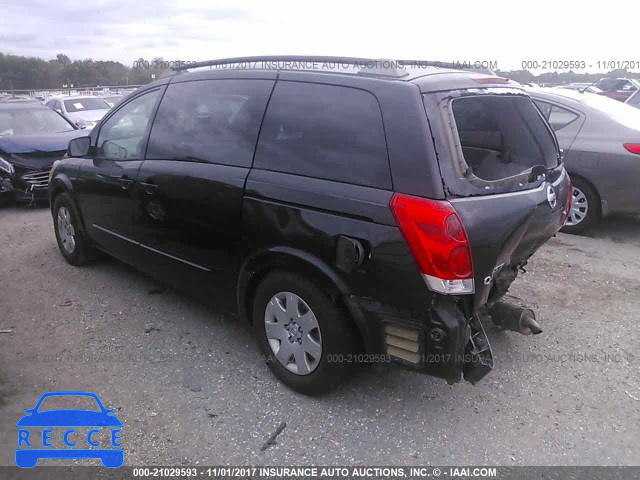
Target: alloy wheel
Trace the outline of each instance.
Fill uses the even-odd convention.
[[[72,254],[75,249],[75,230],[72,224],[70,212],[66,207],[63,206],[59,208],[57,218],[58,233],[63,247],[68,254]]]

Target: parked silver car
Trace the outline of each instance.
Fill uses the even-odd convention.
[[[560,146],[564,151],[565,166],[573,183],[573,207],[563,230],[568,233],[580,233],[592,226],[600,217],[615,213],[640,213],[640,110],[603,96],[566,89],[550,88],[530,89],[531,96],[556,133]]]
[[[81,128],[93,128],[102,117],[109,111],[111,107],[106,101],[99,97],[93,96],[58,96],[54,97],[50,97],[44,104],[64,115]]]

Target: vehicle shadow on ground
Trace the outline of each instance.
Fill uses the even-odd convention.
[[[163,334],[177,342],[185,328],[191,330],[192,337],[200,338],[201,344],[215,353],[226,354],[241,351],[241,355],[224,355],[229,371],[238,372],[237,378],[259,377],[247,383],[246,388],[251,388],[250,382],[268,383],[271,389],[279,390],[281,395],[305,397],[290,390],[276,379],[267,369],[255,340],[252,326],[243,319],[221,311],[162,284],[116,259],[105,257],[94,264],[84,267],[100,275],[126,278],[128,283],[149,296],[143,302],[153,302],[160,312],[165,311],[165,305],[171,304],[175,311],[187,312],[188,326],[178,322],[162,326]],[[358,409],[364,395],[384,406],[391,399],[414,391],[415,399],[407,403],[405,408],[419,408],[422,401],[438,398],[438,403],[459,391],[447,384],[445,380],[428,376],[409,368],[404,368],[394,362],[383,362],[374,364],[359,364],[351,365],[353,376],[330,393],[316,398],[322,403],[333,404],[337,401],[345,402],[344,406],[346,410]],[[518,349],[517,340],[511,337],[520,334],[504,331],[489,323],[484,325],[497,357],[514,357]],[[200,359],[194,350],[194,356],[180,359],[185,371],[197,370]],[[136,328],[141,331],[146,325],[139,324]],[[212,383],[216,379],[209,379],[203,383]],[[155,342],[153,335],[147,341]],[[182,381],[176,378],[174,383],[178,384]],[[151,344],[150,348],[159,346]]]
[[[582,235],[587,237],[608,239],[613,242],[624,244],[639,244],[640,236],[640,216],[636,215],[616,215],[603,219]]]

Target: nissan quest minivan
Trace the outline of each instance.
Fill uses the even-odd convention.
[[[491,349],[481,321],[491,317],[496,324],[524,333],[541,332],[531,310],[500,301],[532,254],[561,228],[569,213],[571,184],[563,166],[553,131],[525,91],[516,83],[494,75],[423,62],[324,57],[285,57],[220,59],[180,68],[131,94],[105,116],[87,137],[71,140],[67,156],[52,169],[49,193],[56,238],[63,257],[73,265],[83,265],[101,250],[174,287],[212,303],[249,321],[271,370],[286,385],[305,394],[319,394],[333,388],[358,362],[393,361],[453,383],[464,379],[476,383],[493,368]]]

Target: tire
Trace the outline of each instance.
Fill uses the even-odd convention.
[[[268,366],[278,379],[293,390],[308,395],[319,395],[334,389],[352,370],[349,355],[359,350],[359,343],[353,325],[341,306],[332,300],[314,284],[305,278],[288,272],[278,271],[267,275],[257,288],[253,304],[253,325],[258,343]],[[289,351],[289,356],[282,362]],[[292,318],[298,322],[291,322]]]
[[[96,258],[96,252],[90,241],[86,235],[81,225],[79,215],[71,198],[68,193],[62,193],[55,198],[53,210],[54,229],[59,249],[66,261],[72,265],[79,266],[88,263]]]
[[[4,193],[0,193],[0,208],[3,208],[12,205],[15,201],[13,192],[2,192]]]
[[[593,188],[585,181],[578,177],[572,177],[573,191],[573,200],[570,214],[565,224],[560,231],[571,234],[580,234],[589,229],[599,221],[601,213],[601,207],[599,197]]]

